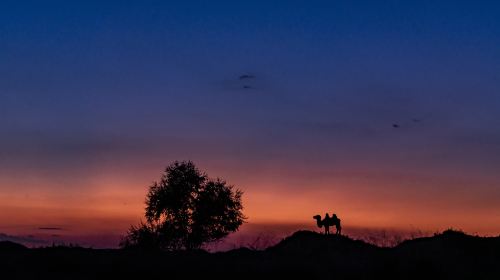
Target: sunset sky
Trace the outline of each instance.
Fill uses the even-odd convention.
[[[144,215],[144,199],[150,184],[160,178],[164,168],[174,160],[191,160],[212,177],[220,177],[244,191],[244,212],[249,218],[242,231],[314,228],[313,215],[336,212],[342,220],[347,233],[358,228],[436,231],[451,227],[483,235],[500,235],[500,4],[491,1],[87,1],[0,1],[0,238],[42,244],[52,239],[100,247],[113,247],[131,224],[137,224]]]

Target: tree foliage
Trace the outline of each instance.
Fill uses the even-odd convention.
[[[242,192],[220,179],[210,179],[206,174],[201,172],[191,161],[176,162],[167,167],[160,180],[152,184],[147,195],[145,213],[146,223],[131,227],[127,235],[122,242],[123,247],[136,246],[150,248],[159,248],[168,250],[191,249],[196,249],[207,243],[217,241],[238,230],[239,226],[243,223],[245,218],[242,212],[243,207],[241,202]]]

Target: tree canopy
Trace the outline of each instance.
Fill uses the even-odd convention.
[[[245,218],[242,212],[242,191],[233,187],[221,179],[210,179],[207,174],[202,172],[190,161],[176,161],[167,167],[160,180],[152,184],[147,195],[145,214],[146,222],[130,228],[128,234],[120,244],[124,247],[131,247],[135,246],[170,250],[191,249],[197,249],[207,243],[217,241],[238,230],[239,226],[244,222]]]

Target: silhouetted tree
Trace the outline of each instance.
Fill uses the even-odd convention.
[[[149,248],[153,247],[170,250],[189,249],[199,249],[203,244],[216,241],[226,236],[231,232],[235,232],[244,221],[245,217],[242,212],[243,207],[241,202],[242,192],[220,179],[213,180],[203,173],[190,161],[176,162],[167,167],[160,181],[152,184],[147,195],[145,212],[146,222],[137,227],[133,226],[129,229],[128,234],[120,244],[124,247],[131,247],[136,246]]]

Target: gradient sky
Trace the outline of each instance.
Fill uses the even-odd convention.
[[[245,191],[244,202],[249,227],[312,226],[312,214],[336,211],[347,228],[370,228],[440,230],[452,227],[479,234],[500,234],[500,3],[493,1],[176,1],[1,1],[0,7],[0,235],[34,240],[61,238],[98,246],[114,246],[115,238],[142,218],[146,189],[173,160],[191,159],[211,176],[221,177]],[[255,77],[239,79],[242,74]]]

